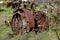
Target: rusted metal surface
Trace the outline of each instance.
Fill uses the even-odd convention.
[[[11,27],[13,32],[17,34],[19,34],[19,30],[22,26],[22,19],[20,14],[16,13],[15,13],[12,18],[11,23]]]
[[[31,10],[23,8],[22,10],[24,10],[24,15],[26,19],[27,23],[26,29],[27,31],[25,32],[29,32],[31,28],[33,31],[34,27],[34,16],[32,15],[33,13],[32,14]]]
[[[22,28],[22,32],[23,31],[29,32],[32,27],[33,30],[34,26],[34,18],[31,11],[27,9],[19,9],[15,11],[11,21],[12,31],[17,33],[18,35],[19,31],[19,28]],[[26,28],[25,26],[26,30],[24,30],[24,24],[25,22],[22,21],[25,20],[26,21]],[[18,13],[16,12],[21,11]],[[25,12],[22,12],[23,11]],[[20,22],[21,22],[21,23],[20,24]],[[18,26],[18,24],[19,24],[19,25]]]
[[[34,27],[34,16],[32,15],[33,13],[28,9],[23,9],[25,13],[25,15],[27,19],[28,20],[31,27]]]
[[[38,11],[34,13],[30,11],[32,10],[30,10],[25,8],[20,8],[22,9],[18,9],[14,11],[14,14],[11,21],[12,31],[18,34],[20,30],[19,30],[20,28],[22,32],[29,32],[32,28],[32,31],[36,31],[35,32],[47,30],[49,27],[49,17],[46,15],[47,14],[42,11]],[[33,16],[33,14],[34,14],[34,15]]]
[[[39,12],[36,12],[34,16],[35,20],[37,20],[37,26],[39,30],[37,31],[42,31],[48,29],[49,27],[49,17],[46,15],[47,14],[42,11],[37,11]]]

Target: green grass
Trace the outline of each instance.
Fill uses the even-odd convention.
[[[6,26],[4,22],[6,20],[11,20],[13,13],[12,12],[12,8],[4,8],[6,7],[2,8],[4,7],[0,8],[1,9],[5,10],[1,12],[0,13],[0,40],[3,40],[8,34],[8,33],[12,32],[11,29],[11,27],[10,26]]]

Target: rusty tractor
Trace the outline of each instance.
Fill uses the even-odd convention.
[[[24,8],[19,8],[15,10],[14,9],[14,14],[10,23],[12,30],[14,33],[19,34],[19,33],[21,29],[21,34],[25,33],[26,32],[35,31],[35,33],[43,31],[49,29],[49,18],[45,12],[41,11],[33,12],[35,11],[31,12],[33,11],[29,9],[27,9],[26,5]],[[31,5],[31,7],[32,7],[32,6]],[[33,7],[34,7],[34,6],[33,5]]]

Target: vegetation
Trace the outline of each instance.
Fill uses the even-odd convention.
[[[54,7],[57,7],[57,4],[51,3],[53,4],[46,4],[48,3],[44,4],[39,4],[39,5],[36,10],[45,10],[44,7],[44,5],[48,6],[47,7],[46,9],[47,9],[46,12],[47,10],[47,14],[50,18],[50,26],[49,30],[47,30],[43,32],[37,34],[37,35],[33,32],[22,34],[24,35],[18,34],[20,35],[14,35],[11,29],[11,26],[6,26],[4,22],[6,20],[11,20],[11,19],[13,15],[13,10],[10,6],[10,8],[2,7],[0,7],[0,10],[4,10],[2,11],[0,11],[0,40],[60,40],[60,17],[59,19],[60,15],[59,13],[60,11],[59,12],[57,11],[58,9]]]

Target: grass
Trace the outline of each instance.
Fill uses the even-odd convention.
[[[60,29],[60,27],[55,25],[55,26],[50,28],[48,32],[46,29],[46,31],[39,33],[36,35],[34,32],[26,33],[22,35],[20,35],[20,34],[16,36],[17,35],[10,35],[13,33],[11,29],[11,26],[6,26],[4,23],[5,20],[11,20],[12,16],[13,16],[13,12],[11,7],[9,8],[4,8],[6,7],[2,8],[2,6],[0,9],[4,9],[4,11],[0,12],[0,40],[58,40],[57,36],[55,32],[55,31],[52,30],[56,29]],[[60,38],[60,32],[58,31],[57,31],[59,36]],[[53,18],[52,17],[52,19],[53,19]]]
[[[4,40],[2,39],[5,38],[7,35],[7,33],[11,32],[11,27],[6,26],[4,22],[6,20],[11,20],[12,16],[12,9],[10,8],[4,8],[6,7],[2,8],[4,7],[0,8],[1,9],[5,10],[1,12],[0,13],[0,40]]]

